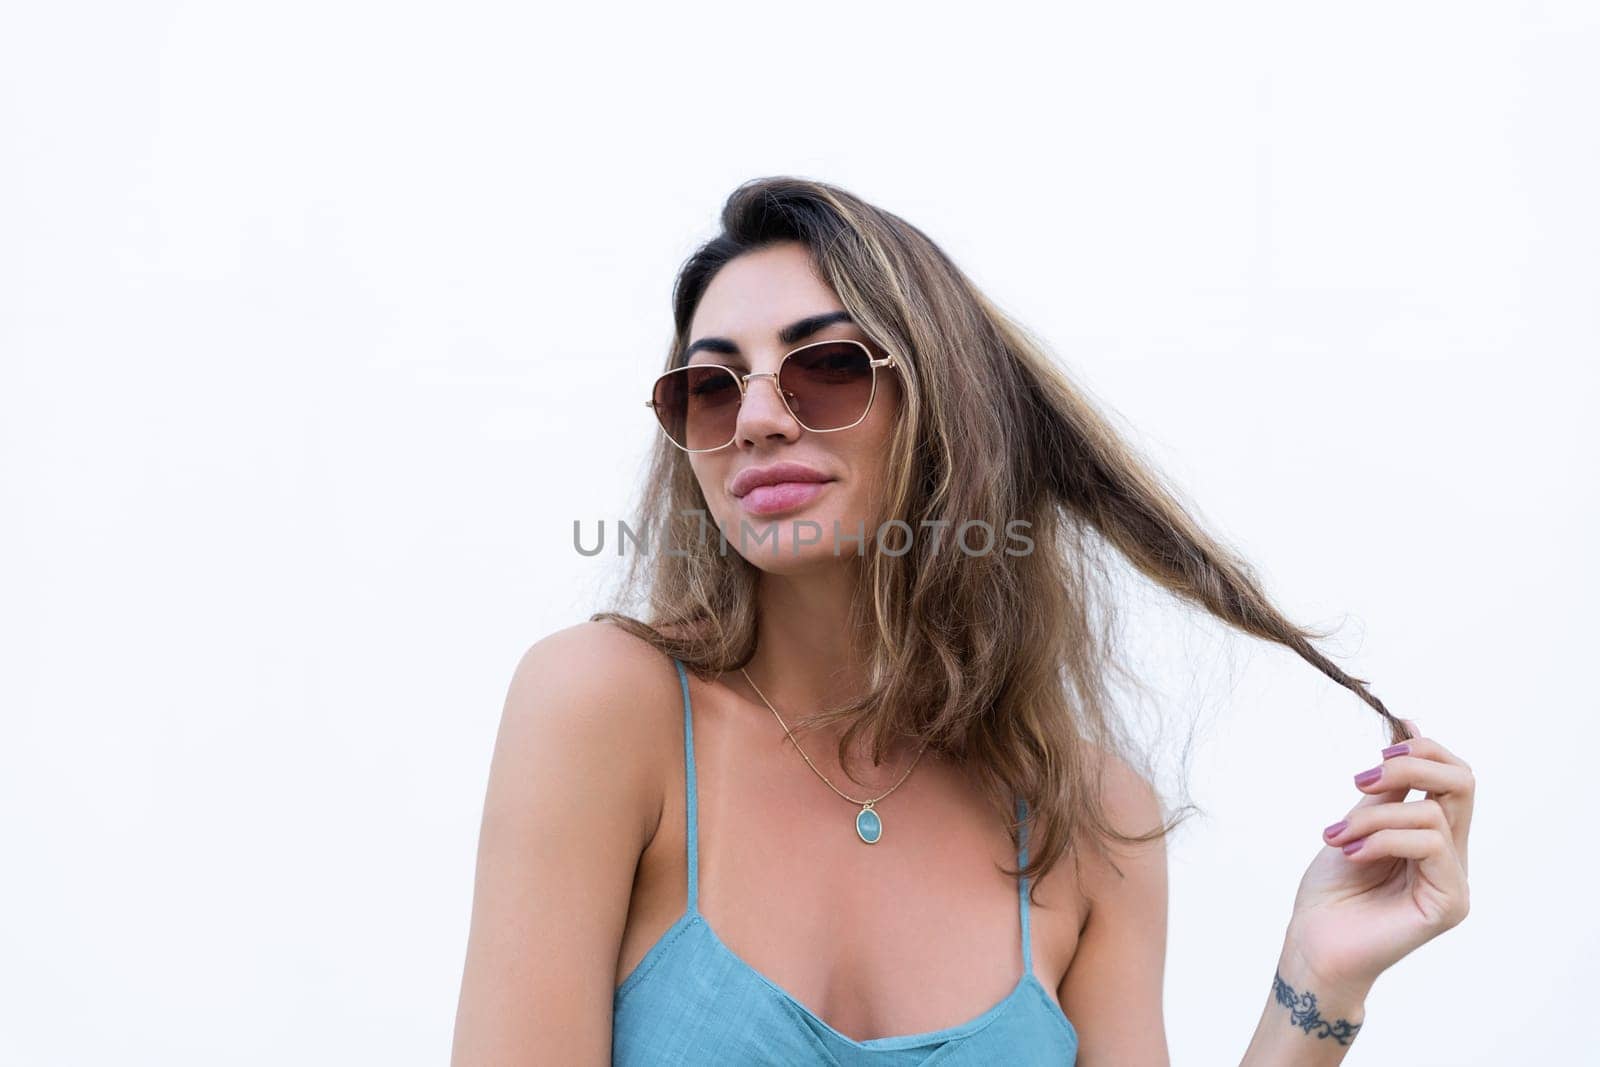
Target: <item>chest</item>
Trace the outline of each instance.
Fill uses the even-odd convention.
[[[876,798],[901,778],[905,766],[852,768],[867,781],[859,786],[844,775],[828,741],[796,735],[818,769],[812,770],[787,739],[760,728],[760,721],[697,691],[694,723],[694,869],[688,864],[690,789],[682,759],[664,765],[662,817],[638,865],[618,962],[617,983],[621,987],[669,933],[681,933],[693,877],[700,950],[780,993],[827,1030],[853,1042],[942,1030],[966,1024],[1022,995],[1029,975],[1050,1003],[1076,949],[1085,907],[1071,879],[1071,863],[1060,863],[1036,886],[1027,911],[1031,969],[1024,966],[1023,909],[1017,881],[1001,871],[1019,858],[1004,821],[961,768],[928,753],[875,809],[882,834],[872,845],[862,842],[855,822],[861,806],[839,797],[817,772],[852,799]]]

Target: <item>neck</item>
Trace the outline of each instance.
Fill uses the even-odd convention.
[[[847,561],[846,565],[795,575],[762,574],[757,586],[759,636],[756,651],[745,669],[792,730],[801,718],[848,703],[866,691],[865,640],[847,628],[851,598],[859,584],[859,569]],[[848,721],[805,731],[802,742],[813,761],[834,763],[838,742],[848,725]],[[902,766],[915,753],[916,745],[896,742],[885,755],[886,765]],[[870,752],[859,750],[860,767],[870,767]],[[770,718],[757,693],[748,694]]]

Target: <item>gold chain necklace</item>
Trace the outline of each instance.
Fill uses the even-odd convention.
[[[885,792],[877,797],[863,801],[845,795],[817,769],[796,740],[777,710],[755,684],[744,669],[740,668],[741,674],[776,717],[791,742],[815,774],[838,795],[852,804],[862,805],[855,818],[856,832],[861,840],[868,844],[876,843],[881,839],[883,826],[881,817],[874,809],[875,804],[889,795],[907,779],[929,743],[924,741],[916,756],[898,781]]]

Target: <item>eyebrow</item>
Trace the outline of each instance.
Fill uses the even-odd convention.
[[[792,345],[829,326],[839,323],[855,323],[847,310],[837,310],[808,316],[798,320],[779,330],[777,334],[778,340],[785,345]],[[727,338],[713,336],[700,338],[686,347],[676,360],[678,366],[686,365],[690,357],[701,350],[729,356],[741,356],[739,345]]]

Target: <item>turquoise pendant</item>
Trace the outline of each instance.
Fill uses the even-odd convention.
[[[882,831],[882,823],[880,817],[872,808],[871,804],[866,804],[858,814],[855,821],[858,835],[865,843],[872,844],[877,842],[881,837]]]

